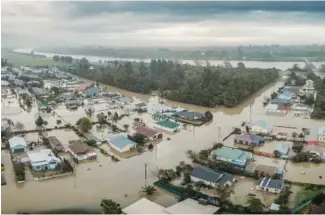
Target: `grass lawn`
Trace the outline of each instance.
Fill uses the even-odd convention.
[[[31,56],[33,55],[14,53],[7,50],[2,49],[2,56],[7,58],[8,62],[13,64],[14,67],[27,66],[67,66],[71,65],[69,63],[61,62],[54,61],[52,58],[43,57],[39,56]]]
[[[316,195],[320,192],[322,191],[320,190],[308,190],[304,188],[300,190],[296,195],[295,201],[295,205],[298,206],[305,200],[308,199],[308,200],[315,196]]]

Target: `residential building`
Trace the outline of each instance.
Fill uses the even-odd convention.
[[[279,169],[275,166],[262,165],[258,164],[260,165],[256,165],[253,171],[254,172],[258,174],[262,174],[267,175],[270,177],[277,175],[277,170]]]
[[[268,104],[265,108],[265,112],[267,115],[280,116],[285,116],[288,112],[289,108],[287,106],[275,104],[273,103]]]
[[[257,146],[263,145],[265,142],[265,141],[264,137],[252,134],[246,134],[242,135],[238,135],[234,137],[234,143],[237,144],[243,144],[252,146],[256,147]]]
[[[9,145],[12,153],[23,153],[27,151],[26,148],[27,150],[27,145],[25,139],[21,137],[17,136],[10,138],[9,141]]]
[[[120,97],[118,100],[119,103],[123,105],[130,103],[129,102],[129,98],[125,97]]]
[[[97,159],[97,155],[95,151],[90,148],[89,146],[84,143],[83,143],[80,141],[69,141],[69,147],[68,152],[73,156],[76,161],[92,160],[96,160]]]
[[[315,90],[314,84],[312,80],[306,80],[306,82],[304,86],[299,90],[299,94],[302,95],[310,95],[314,94]]]
[[[218,212],[220,208],[212,205],[206,204],[201,204],[197,201],[193,199],[189,198],[186,199],[171,206],[166,208],[156,203],[145,198],[143,198],[126,207],[122,209],[123,213],[126,214],[216,214],[216,212]]]
[[[164,114],[160,114],[156,113],[157,114],[153,114],[152,117],[154,120],[160,121],[164,121],[169,119],[170,117]]]
[[[248,160],[253,158],[253,154],[250,152],[245,151],[235,148],[224,146],[220,147],[222,148],[212,151],[211,154],[212,158],[233,164],[233,165],[243,167],[245,166]]]
[[[154,104],[150,106],[148,106],[148,113],[154,114],[157,113],[161,113],[168,112],[172,111],[172,108],[164,104]]]
[[[83,105],[83,100],[68,100],[65,102],[66,106],[70,107],[73,106],[77,107],[78,106]]]
[[[135,128],[134,127],[135,132],[143,135],[150,140],[152,140],[161,139],[162,137],[162,133],[157,131],[157,130],[149,128],[150,127],[143,126],[139,126]]]
[[[321,142],[325,142],[325,125],[324,127],[320,127],[318,130],[318,141]]]
[[[56,151],[57,152],[64,152],[65,150],[64,146],[62,144],[57,138],[58,137],[52,136],[48,137],[47,139],[52,149]]]
[[[140,110],[147,111],[147,104],[143,102],[135,104],[133,110]]]
[[[117,92],[103,92],[102,95],[108,99],[113,100],[111,99],[115,99],[121,97],[121,94]],[[124,98],[126,98],[125,96]]]
[[[53,152],[49,149],[43,149],[37,152],[33,151],[34,152],[28,152],[28,158],[29,156],[31,166],[34,171],[39,171],[52,170],[56,169],[58,163],[61,163],[61,160],[53,154]]]
[[[157,128],[158,128],[171,132],[175,132],[179,130],[180,126],[180,124],[178,124],[178,123],[167,120],[165,121],[161,121],[157,122],[154,126]]]
[[[90,88],[86,89],[86,93],[85,91],[86,96],[98,96],[100,91],[98,88]]]
[[[291,144],[292,146],[291,142],[280,142],[276,144],[276,150],[282,155],[287,155],[289,151]]]
[[[269,192],[276,193],[281,193],[281,192],[283,189],[285,184],[284,180],[279,179],[275,179],[264,177],[257,182],[256,189]]]
[[[292,108],[290,109],[294,111],[294,115],[298,116],[302,115],[306,115],[310,113],[310,107],[308,105],[302,104],[294,104],[290,107]]]
[[[272,126],[267,123],[267,122],[263,120],[261,120],[254,122],[250,127],[250,131],[257,134],[270,134],[272,131]]]
[[[217,170],[202,166],[198,166],[193,169],[190,176],[192,182],[196,182],[201,181],[206,185],[214,187],[216,187],[219,185],[227,185],[231,186],[235,181],[236,180],[235,176],[228,173]]]
[[[173,115],[176,117],[183,119],[192,121],[197,120],[204,120],[205,116],[205,114],[195,112],[181,111],[182,112],[177,112]]]
[[[108,137],[108,142],[111,147],[121,153],[127,152],[136,147],[136,143],[130,140],[127,136],[123,135],[116,135],[118,136],[113,136],[109,138]]]

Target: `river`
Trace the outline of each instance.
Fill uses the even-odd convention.
[[[172,136],[170,141],[165,140],[157,145],[154,151],[145,153],[131,158],[122,160],[117,163],[113,163],[107,158],[100,156],[97,163],[79,164],[76,169],[76,177],[68,177],[38,182],[29,180],[25,184],[17,185],[14,180],[14,174],[10,171],[11,163],[8,158],[8,152],[2,150],[2,155],[6,168],[5,173],[8,184],[2,187],[2,213],[14,213],[18,211],[43,211],[64,208],[82,208],[99,210],[100,199],[106,197],[120,203],[123,208],[140,198],[139,191],[145,183],[144,176],[144,164],[148,163],[148,172],[147,185],[157,180],[156,172],[158,168],[174,168],[181,160],[188,161],[186,151],[190,149],[196,151],[210,147],[219,138],[218,129],[220,125],[220,138],[226,136],[234,126],[238,126],[242,122],[250,119],[250,105],[253,121],[261,119],[267,120],[269,124],[274,125],[305,127],[311,128],[311,133],[307,139],[315,139],[317,135],[317,127],[324,125],[324,121],[318,121],[290,116],[283,117],[265,116],[262,103],[264,96],[268,96],[283,83],[279,82],[265,87],[234,108],[209,109],[213,112],[213,121],[202,126],[183,130]],[[295,181],[325,184],[325,174],[322,179],[318,179],[319,175],[325,172],[325,165],[298,164],[288,163],[284,178]],[[136,97],[151,103],[158,103],[159,99],[155,96],[143,95],[105,85],[108,90],[120,92],[129,97]],[[173,196],[161,192],[156,201],[163,206],[169,206],[177,201]],[[204,112],[207,108],[165,100],[168,105],[179,106],[190,110]],[[13,116],[16,120],[28,113],[24,112]],[[288,62],[288,67],[292,67],[292,62]],[[283,62],[276,64],[284,66]],[[276,65],[268,62],[267,65]],[[307,173],[302,176],[302,171]],[[127,193],[128,197],[123,196]],[[233,144],[228,142],[224,144]]]

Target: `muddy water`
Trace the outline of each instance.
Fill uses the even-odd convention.
[[[232,127],[237,126],[243,121],[248,121],[250,118],[250,106],[251,104],[252,120],[265,119],[272,125],[295,126],[299,128],[306,127],[311,128],[311,134],[307,139],[315,139],[318,127],[324,124],[324,121],[317,121],[295,117],[274,117],[264,115],[263,107],[262,103],[264,96],[268,96],[282,84],[277,82],[277,84],[268,86],[248,99],[237,107],[229,109],[225,108],[216,109],[212,109],[214,117],[213,121],[202,126],[198,127],[191,127],[172,136],[170,141],[165,140],[156,146],[154,152],[146,152],[138,156],[123,160],[117,163],[112,163],[108,158],[100,156],[97,163],[93,163],[81,164],[77,166],[76,177],[69,177],[39,182],[29,181],[22,185],[16,185],[10,169],[10,162],[7,162],[6,175],[8,175],[8,186],[2,186],[2,213],[14,213],[17,211],[40,211],[52,209],[83,207],[81,208],[98,209],[101,198],[107,197],[119,202],[123,206],[129,205],[139,198],[139,191],[145,183],[150,184],[157,180],[156,173],[158,168],[172,168],[183,160],[188,161],[186,154],[186,150],[200,150],[211,146],[219,137],[218,131],[220,126],[220,138],[224,137],[231,131]],[[297,181],[325,184],[325,165],[312,165],[296,164],[288,163],[285,175],[286,179]],[[153,103],[159,102],[159,98],[146,95],[141,95],[116,88],[110,86],[106,86],[108,90],[115,91],[119,91],[123,94],[130,97],[138,97],[139,99]],[[169,101],[165,101],[168,105],[184,107],[190,110],[203,112],[207,110],[206,108]],[[170,205],[176,201],[174,197],[161,193],[157,200],[158,203],[166,206]],[[34,125],[34,112],[28,113],[23,111],[22,115],[16,115],[14,119],[20,119],[24,118],[24,123],[29,123]],[[148,177],[146,183],[144,177],[144,164],[148,163]],[[323,180],[316,177],[323,172]],[[307,173],[302,177],[300,173],[303,171]],[[232,142],[227,142],[226,145],[232,145]],[[129,194],[126,199],[123,194]]]

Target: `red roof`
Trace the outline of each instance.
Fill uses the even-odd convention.
[[[289,106],[281,105],[282,104],[278,105],[278,108],[276,109],[281,110],[288,110],[291,108]]]
[[[319,145],[319,143],[320,142],[316,141],[311,140],[313,141],[308,141],[308,145]]]
[[[141,134],[147,137],[152,137],[158,133],[155,129],[147,128],[149,127],[140,126],[136,128],[135,129],[136,132]]]

